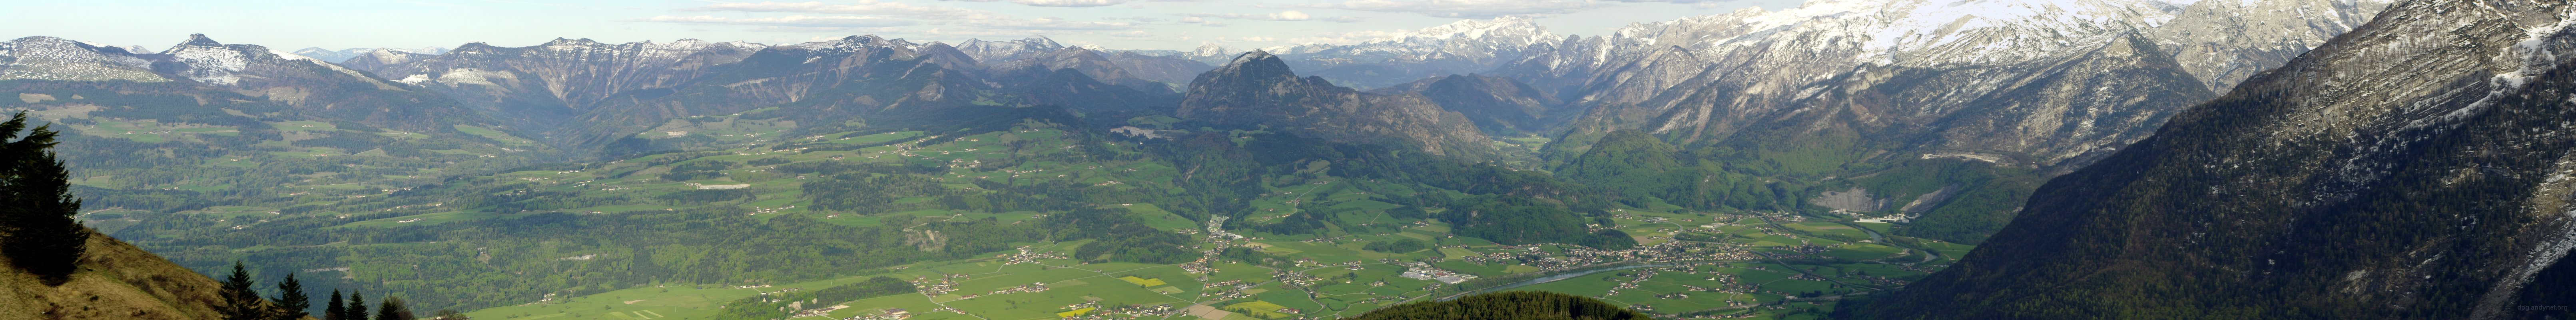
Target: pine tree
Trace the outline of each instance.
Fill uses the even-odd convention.
[[[279,309],[272,318],[282,320],[289,320],[298,319],[309,315],[310,299],[304,292],[294,274],[290,273],[278,284],[279,296],[272,300]]]
[[[369,320],[368,308],[365,303],[366,301],[362,294],[354,292],[351,294],[344,311],[340,318],[342,320]]]
[[[398,297],[387,297],[381,302],[375,320],[417,320],[414,314],[409,311],[403,300]]]
[[[335,288],[330,295],[327,301],[325,309],[321,315],[322,320],[342,320],[346,312],[345,304],[342,293]]]
[[[0,234],[7,234],[0,241],[0,253],[4,253],[15,266],[36,275],[44,285],[55,286],[67,282],[85,251],[90,231],[74,219],[82,202],[68,193],[68,171],[49,149],[54,146],[57,133],[46,126],[35,127],[22,138],[17,133],[26,128],[27,115],[22,110],[0,126],[0,163]]]
[[[268,313],[264,306],[260,305],[263,299],[253,290],[255,282],[242,262],[236,261],[232,272],[222,284],[222,293],[226,303],[219,311],[219,316],[225,320],[267,320]]]

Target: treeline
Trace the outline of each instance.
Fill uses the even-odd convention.
[[[1735,209],[1748,210],[1774,210],[1795,208],[1799,202],[1790,188],[1755,175],[1738,172],[1731,162],[1718,160],[1720,149],[1706,148],[1692,152],[1681,152],[1652,136],[1635,131],[1623,130],[1607,134],[1578,157],[1558,169],[1559,176],[1586,184],[1616,197],[1618,202],[1634,207],[1649,207],[1658,201],[1695,210]]]
[[[1073,254],[1075,258],[1096,262],[1134,262],[1156,264],[1186,263],[1201,256],[1188,248],[1192,243],[1189,237],[1171,230],[1161,230],[1148,226],[1124,209],[1082,208],[1046,217],[1042,224],[1054,233],[1054,241],[1097,240],[1079,247]]]
[[[1223,132],[1205,132],[1177,138],[1169,143],[1146,145],[1153,154],[1174,164],[1184,174],[1178,181],[1186,194],[1174,200],[1184,211],[1241,218],[1250,214],[1249,201],[1268,193],[1264,179],[1312,179],[1326,176],[1357,179],[1370,179],[1442,189],[1415,193],[1380,193],[1389,202],[1408,206],[1387,212],[1399,218],[1433,217],[1452,224],[1458,234],[1509,244],[1556,242],[1573,243],[1584,237],[1583,216],[1602,213],[1611,203],[1585,186],[1560,180],[1545,174],[1374,145],[1334,143],[1285,133],[1244,133],[1239,137]],[[1362,227],[1340,223],[1337,209],[1310,205],[1284,219],[1264,225],[1230,220],[1227,227],[1279,234],[1306,234],[1326,230],[1328,225],[1346,228]],[[1426,213],[1425,208],[1442,208],[1441,214]]]
[[[1364,250],[1394,253],[1406,253],[1430,248],[1431,245],[1421,240],[1410,238],[1404,238],[1391,241],[1372,242],[1362,246]]]
[[[1344,319],[1349,320],[1640,320],[1653,319],[1648,315],[1630,310],[1593,298],[1549,292],[1511,291],[1467,296],[1447,301],[1421,302],[1392,306]]]

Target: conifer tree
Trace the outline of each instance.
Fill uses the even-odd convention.
[[[382,301],[374,320],[417,320],[415,315],[409,311],[403,300],[398,297],[387,297]]]
[[[321,320],[342,320],[346,312],[345,305],[342,293],[335,288],[330,295],[327,301],[325,309],[321,315]]]
[[[290,273],[278,284],[279,295],[273,301],[279,309],[272,319],[287,320],[298,319],[307,316],[310,305],[310,299],[304,292],[294,274]]]
[[[340,320],[369,320],[368,308],[362,293],[352,292]]]
[[[26,129],[27,114],[21,111],[0,126],[0,151],[0,235],[0,254],[5,254],[14,265],[36,275],[43,284],[54,287],[68,281],[85,249],[90,231],[74,220],[82,201],[69,194],[68,171],[51,150],[57,133],[46,126],[35,127],[20,138],[19,131]]]
[[[236,261],[232,271],[222,284],[221,293],[225,300],[224,306],[218,310],[219,316],[225,320],[268,320],[268,313],[264,306],[260,305],[263,299],[253,289],[255,282],[241,261]]]

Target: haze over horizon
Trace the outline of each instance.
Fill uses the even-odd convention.
[[[226,43],[258,44],[281,50],[315,47],[329,49],[451,47],[472,41],[507,47],[535,45],[555,38],[586,39],[612,43],[692,39],[786,44],[869,34],[920,41],[956,42],[972,38],[1012,39],[1041,34],[1067,45],[1098,45],[1111,48],[1188,50],[1206,44],[1248,48],[1315,43],[1347,44],[1467,19],[1527,16],[1559,35],[1600,35],[1630,24],[1723,13],[1750,7],[1776,10],[1801,4],[1795,0],[1632,0],[1608,1],[1514,0],[1305,0],[1280,2],[1216,0],[1059,0],[657,1],[542,0],[400,1],[353,3],[300,0],[260,0],[224,3],[156,0],[30,2],[16,5],[31,12],[118,12],[113,28],[101,28],[100,16],[45,15],[0,21],[1,37],[51,36],[121,46],[141,46],[158,51],[198,33]]]

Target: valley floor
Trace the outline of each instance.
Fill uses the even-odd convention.
[[[894,272],[821,281],[768,285],[666,284],[470,312],[478,319],[693,319],[713,316],[725,301],[792,290],[818,289],[880,275],[911,281],[922,292],[856,300],[803,303],[795,319],[1029,320],[1034,319],[1325,319],[1354,316],[1390,305],[1431,300],[1484,291],[1535,290],[1591,296],[1653,314],[1700,318],[1807,319],[1829,312],[1838,298],[1890,289],[1944,266],[1971,247],[1929,240],[1871,235],[1895,226],[1881,223],[1806,221],[1809,217],[1778,215],[1678,213],[1667,210],[1625,209],[1617,217],[1618,227],[1649,244],[1630,250],[1604,251],[1569,245],[1504,246],[1472,238],[1445,235],[1448,225],[1426,220],[1393,234],[1240,238],[1190,229],[1207,259],[1182,264],[1086,263],[1066,256],[1089,240],[1025,245],[1021,250],[965,260],[922,263],[897,267]],[[1440,247],[1398,254],[1362,250],[1363,244],[1391,236],[1437,241]],[[1245,247],[1296,261],[1291,266],[1265,266],[1219,256],[1222,248]],[[1188,222],[1143,204],[1137,211],[1167,222]]]

